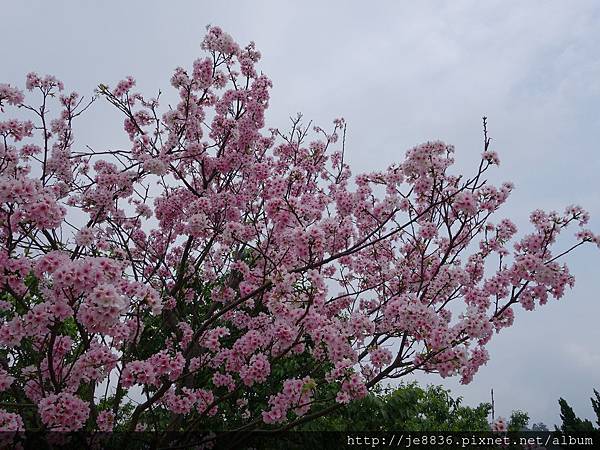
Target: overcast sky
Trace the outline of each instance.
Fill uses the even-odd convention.
[[[455,144],[458,169],[473,170],[482,149],[481,116],[487,115],[494,148],[499,152],[503,163],[491,178],[495,181],[512,180],[517,187],[503,213],[525,227],[529,211],[537,208],[560,209],[577,202],[592,212],[592,228],[600,233],[600,49],[600,4],[596,1],[489,1],[405,2],[299,1],[161,2],[149,0],[88,2],[13,1],[2,7],[0,81],[24,86],[24,75],[31,70],[57,75],[69,89],[89,95],[100,81],[111,85],[128,74],[136,77],[139,90],[152,97],[160,88],[167,92],[171,71],[178,66],[188,67],[200,53],[199,45],[207,24],[220,25],[242,44],[254,39],[263,56],[260,68],[274,80],[268,126],[285,128],[289,116],[302,111],[306,118],[327,126],[335,117],[344,116],[349,124],[347,149],[354,173],[378,169],[402,159],[406,149],[432,138]],[[570,257],[570,266],[577,280],[576,288],[561,299],[529,313],[519,311],[514,326],[496,337],[489,346],[491,360],[467,387],[450,380],[443,382],[472,406],[489,399],[490,387],[495,391],[497,415],[508,416],[512,409],[526,410],[534,422],[559,423],[558,397],[565,397],[580,416],[594,417],[589,399],[593,388],[600,389],[600,252],[590,246]],[[102,148],[126,143],[121,117],[107,106],[97,103],[80,125],[77,144]],[[422,382],[441,383],[440,377],[419,377]]]

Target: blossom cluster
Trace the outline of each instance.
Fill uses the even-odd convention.
[[[85,423],[89,414],[89,406],[81,399],[69,393],[61,393],[59,394],[52,394],[40,400],[38,410],[43,423],[52,431],[74,431],[80,429]]]

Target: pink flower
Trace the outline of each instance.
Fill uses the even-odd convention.
[[[499,433],[503,433],[507,431],[508,430],[507,423],[505,419],[501,417],[499,417],[493,422],[491,427],[493,432]]]
[[[109,432],[113,430],[115,418],[112,411],[103,410],[99,412],[96,420],[98,426],[98,430],[104,432]]]
[[[0,392],[5,391],[11,386],[15,379],[15,378],[9,375],[5,370],[0,368]]]
[[[130,91],[133,86],[135,86],[135,81],[132,76],[128,76],[126,79],[119,81],[119,82],[116,87],[113,91],[113,95],[116,97],[120,97],[124,95]]]
[[[17,431],[25,431],[24,424],[21,417],[17,414],[8,412],[0,408],[0,432]]]
[[[17,105],[23,102],[24,97],[23,93],[16,88],[12,87],[8,84],[0,84],[0,108],[2,105],[3,100],[6,100],[8,104],[13,105]]]
[[[146,171],[153,174],[160,176],[165,175],[168,171],[168,167],[166,163],[157,158],[150,158],[145,161],[143,166]]]
[[[456,195],[454,202],[454,207],[458,210],[466,213],[471,215],[477,213],[477,202],[474,196],[471,192],[466,191],[462,191]]]
[[[82,246],[90,246],[94,241],[94,235],[93,230],[87,227],[85,227],[80,229],[77,233],[75,237],[75,241],[77,245]]]
[[[83,427],[89,415],[89,406],[81,399],[69,393],[62,393],[58,394],[53,394],[40,400],[38,404],[38,411],[45,426],[51,430],[56,431],[76,431]]]

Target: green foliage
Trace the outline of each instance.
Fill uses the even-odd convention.
[[[580,419],[575,413],[572,408],[565,399],[561,398],[560,397],[559,402],[561,412],[560,417],[561,415],[562,424],[559,430],[566,434],[573,433],[591,433],[594,429],[592,422],[587,419]],[[594,391],[597,396],[597,391]]]
[[[530,420],[528,413],[520,410],[514,410],[511,414],[508,424],[508,432],[514,431],[515,432],[528,430],[529,418]]]
[[[597,421],[596,419],[596,423],[600,428],[600,393],[595,389],[593,390],[595,398],[592,397],[591,400],[593,409],[596,415]]]
[[[537,422],[539,423],[534,423],[531,427],[531,431],[542,432],[549,431],[548,427],[542,422]]]
[[[346,407],[332,414],[304,425],[303,430],[336,431],[382,431],[395,430],[418,431],[484,431],[490,428],[487,420],[491,407],[488,403],[483,403],[475,408],[461,405],[462,398],[451,398],[450,391],[441,386],[429,386],[424,389],[414,383],[402,384],[399,387],[369,394],[366,398],[352,403]]]
[[[593,423],[587,419],[582,419],[577,416],[572,408],[565,399],[561,398],[560,397],[559,402],[561,413],[562,424],[560,428],[556,427],[556,431],[559,431],[567,435],[586,436],[592,436],[595,442],[600,438],[600,428],[595,428]],[[600,394],[594,389],[594,395],[591,399],[592,406],[596,415],[597,419],[596,423],[600,426]],[[575,449],[573,448],[590,448],[589,446],[581,445],[577,446],[569,445],[565,448]]]

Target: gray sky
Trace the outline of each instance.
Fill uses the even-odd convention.
[[[344,116],[349,124],[347,147],[354,172],[373,170],[402,159],[406,149],[431,138],[455,144],[458,169],[473,170],[482,149],[481,116],[487,115],[494,148],[500,153],[502,164],[492,177],[493,181],[512,180],[517,187],[503,214],[526,226],[528,212],[536,208],[561,209],[571,203],[579,203],[592,213],[592,228],[600,232],[600,209],[598,177],[600,165],[600,4],[596,1],[514,1],[390,2],[314,1],[160,2],[147,0],[88,2],[33,1],[11,2],[2,6],[0,82],[24,85],[24,75],[30,70],[57,75],[69,89],[89,95],[100,81],[111,85],[128,74],[137,78],[139,90],[151,96],[162,88],[169,99],[169,77],[176,66],[188,67],[200,53],[199,45],[207,24],[220,25],[242,44],[254,39],[263,56],[260,67],[274,82],[267,126],[285,127],[289,116],[302,111],[306,118],[328,126],[333,118]],[[577,279],[576,287],[562,299],[528,313],[519,311],[514,326],[494,338],[489,347],[491,360],[467,387],[450,380],[443,382],[470,405],[489,400],[490,387],[495,389],[497,415],[507,416],[513,408],[528,411],[533,420],[551,425],[559,422],[558,397],[565,397],[580,416],[593,417],[589,399],[593,388],[600,389],[600,304],[598,296],[600,252],[590,246],[570,257],[570,266]],[[97,104],[78,127],[78,144],[96,147],[126,145],[127,139],[121,130],[122,118],[107,105]],[[440,377],[419,377],[422,382],[441,383]]]

